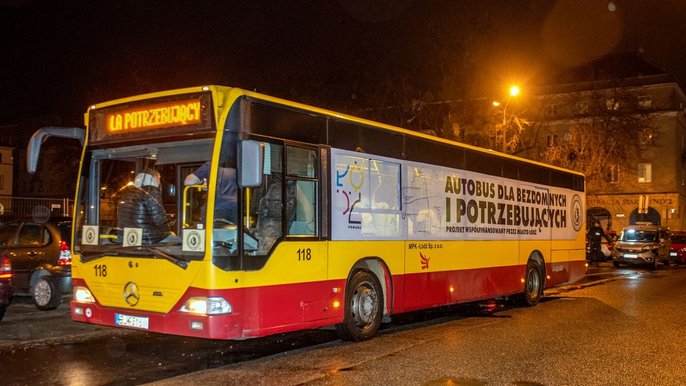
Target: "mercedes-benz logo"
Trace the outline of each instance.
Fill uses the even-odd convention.
[[[133,282],[129,282],[124,286],[123,293],[125,302],[131,306],[136,306],[140,299],[140,290],[138,286]]]

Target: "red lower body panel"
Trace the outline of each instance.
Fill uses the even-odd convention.
[[[119,327],[115,322],[117,313],[147,320],[146,331],[214,339],[243,339],[318,327],[339,323],[343,320],[345,280],[328,281],[223,290],[205,290],[191,287],[169,313],[160,313],[138,310],[134,307],[125,309],[103,307],[98,304],[86,304],[71,300],[71,317],[76,321]],[[524,290],[524,265],[458,271],[432,272],[392,276],[390,295],[384,294],[390,303],[389,313],[396,313],[520,293]],[[231,304],[232,314],[210,316],[182,313],[177,311],[187,299],[194,296],[221,296]],[[548,264],[546,287],[579,280],[585,273],[585,261]],[[73,279],[73,285],[88,287],[83,279]]]

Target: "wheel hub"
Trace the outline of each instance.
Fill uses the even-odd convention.
[[[39,280],[36,284],[34,288],[34,298],[37,303],[42,306],[48,303],[51,296],[50,286],[43,280]]]
[[[365,326],[373,323],[376,312],[377,295],[372,288],[365,286],[361,286],[352,298],[352,309],[354,313],[357,326]]]

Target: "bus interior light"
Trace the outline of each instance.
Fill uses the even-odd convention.
[[[180,312],[203,315],[211,315],[228,314],[232,313],[232,306],[222,297],[192,297],[185,302],[179,310]]]
[[[90,291],[90,290],[84,287],[80,286],[75,286],[73,289],[73,296],[76,301],[80,303],[95,303],[95,300]]]

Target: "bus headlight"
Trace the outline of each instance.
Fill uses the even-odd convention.
[[[95,300],[90,291],[90,290],[85,287],[80,286],[76,286],[74,287],[73,288],[73,296],[76,301],[80,303],[95,303]]]
[[[205,315],[211,315],[228,314],[232,313],[232,308],[229,302],[222,297],[192,297],[183,304],[179,310],[180,312]]]

